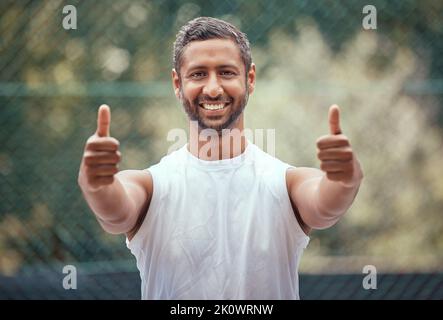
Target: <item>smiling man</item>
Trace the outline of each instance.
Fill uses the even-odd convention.
[[[126,170],[119,172],[117,166],[121,158],[118,141],[110,135],[110,109],[105,104],[99,108],[97,130],[87,141],[79,173],[79,184],[86,200],[103,228],[112,234],[127,234],[127,245],[136,258],[142,281],[142,299],[299,299],[298,284],[298,268],[301,256],[309,241],[308,235],[311,229],[323,229],[334,225],[351,205],[357,193],[363,177],[362,170],[346,136],[341,133],[338,106],[334,105],[329,109],[329,134],[319,138],[317,144],[320,169],[291,166],[264,152],[246,138],[244,131],[244,109],[255,84],[255,69],[246,35],[227,22],[215,18],[201,17],[188,22],[178,33],[174,47],[174,66],[172,77],[175,94],[182,103],[190,121],[190,142],[180,149],[162,158],[160,162],[144,170]]]

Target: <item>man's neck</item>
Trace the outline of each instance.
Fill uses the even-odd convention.
[[[217,133],[213,130],[203,130],[199,128],[195,121],[190,123],[190,142],[187,147],[191,154],[202,160],[210,161],[228,159],[240,156],[245,150],[248,142],[244,134],[243,119],[238,119],[235,126],[230,129],[224,129],[221,133]]]

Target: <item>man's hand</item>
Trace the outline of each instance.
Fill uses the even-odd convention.
[[[310,229],[324,229],[334,225],[349,208],[357,195],[363,175],[359,162],[353,152],[347,137],[343,135],[340,127],[338,106],[332,105],[329,110],[329,120],[330,134],[322,137],[317,140],[318,151],[317,155],[321,162],[321,171],[314,168],[300,168],[289,171],[288,177],[289,193],[291,198],[291,202],[297,207],[302,222],[302,227],[307,234]],[[326,172],[326,175],[321,172]]]
[[[114,181],[114,176],[118,171],[118,164],[121,159],[121,154],[118,150],[119,146],[119,142],[116,138],[110,137],[110,129],[111,115],[109,106],[105,105],[101,105],[98,111],[97,125],[97,129],[95,134],[88,138],[85,147],[81,165],[80,168],[79,179],[83,188],[87,191],[93,192],[97,191],[103,187],[112,184]]]
[[[332,105],[329,110],[329,122],[330,134],[320,137],[317,141],[317,157],[321,162],[320,169],[325,172],[328,180],[339,182],[346,187],[352,187],[358,185],[363,176],[359,163],[354,154],[347,137],[343,135],[340,127],[339,112],[339,107],[336,105]]]

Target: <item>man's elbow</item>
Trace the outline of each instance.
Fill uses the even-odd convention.
[[[336,224],[340,219],[346,212],[327,212],[317,211],[317,213],[313,215],[310,215],[306,222],[312,229],[321,230],[329,228]]]
[[[97,219],[100,225],[104,231],[110,234],[116,235],[128,233],[133,228],[133,224],[134,224],[128,217],[124,217],[112,220],[104,220],[96,216]]]

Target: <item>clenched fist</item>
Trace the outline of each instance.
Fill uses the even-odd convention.
[[[320,137],[317,141],[317,157],[321,162],[320,169],[325,172],[328,180],[340,182],[345,186],[352,187],[358,184],[363,177],[362,171],[359,163],[352,149],[349,141],[347,137],[343,135],[340,127],[339,114],[339,107],[336,105],[332,105],[329,110],[329,120],[330,134]]]
[[[97,191],[104,186],[112,184],[114,181],[114,176],[118,171],[118,164],[121,159],[121,154],[119,151],[119,142],[116,138],[110,137],[110,125],[111,117],[110,108],[106,105],[101,105],[98,111],[97,126],[97,130],[95,134],[88,138],[85,147],[79,174],[79,182],[84,190],[92,192]]]

